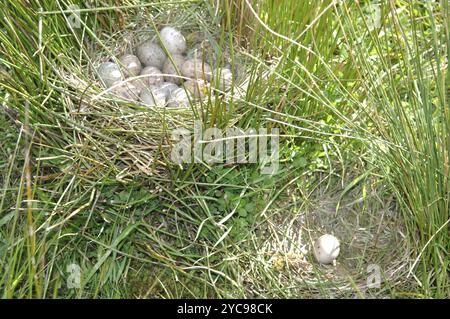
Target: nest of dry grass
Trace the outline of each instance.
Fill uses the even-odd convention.
[[[186,12],[174,17],[172,12],[157,15],[143,14],[139,20],[125,25],[122,30],[113,34],[102,32],[92,36],[86,41],[86,51],[91,59],[87,65],[73,65],[74,72],[61,71],[61,76],[67,95],[68,117],[83,127],[85,146],[87,138],[91,140],[97,165],[102,166],[110,166],[115,171],[117,178],[123,180],[131,176],[140,175],[164,174],[168,165],[172,165],[167,161],[173,142],[171,135],[172,130],[178,128],[192,129],[195,118],[204,120],[217,107],[226,112],[229,101],[241,101],[245,93],[246,76],[244,58],[237,51],[236,46],[231,49],[222,40],[220,45],[220,31],[211,23],[215,18],[205,14],[202,19],[192,20]],[[105,89],[98,78],[96,70],[101,63],[109,60],[113,61],[123,54],[134,53],[135,48],[143,41],[157,37],[157,31],[166,25],[174,26],[186,36],[188,47],[187,57],[195,50],[209,51],[208,55],[216,57],[214,63],[218,66],[231,65],[234,75],[234,84],[232,92],[211,92],[208,97],[199,102],[191,101],[190,106],[186,108],[171,108],[149,107],[137,102],[124,100],[109,94],[111,89]]]

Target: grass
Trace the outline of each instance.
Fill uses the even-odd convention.
[[[384,32],[392,36],[379,39],[370,34],[373,51],[378,52],[389,52],[385,57],[379,53],[380,71],[385,75],[383,79],[368,66],[366,76],[378,85],[367,85],[366,89],[379,107],[379,113],[374,116],[374,125],[384,139],[397,145],[386,152],[383,148],[377,152],[383,170],[389,179],[396,196],[401,204],[402,210],[409,237],[417,239],[413,242],[415,251],[421,251],[412,267],[417,267],[419,260],[422,270],[418,280],[426,295],[447,296],[449,291],[449,261],[448,256],[449,246],[449,235],[445,228],[449,219],[449,188],[448,169],[449,141],[448,126],[450,122],[448,108],[449,78],[445,71],[446,57],[449,48],[448,25],[448,3],[439,3],[423,5],[411,2],[405,2],[406,15],[395,14],[398,9],[392,6],[385,8],[390,24],[383,26]],[[395,40],[400,45],[389,53],[390,43]],[[354,58],[363,63],[363,54],[371,51],[362,51]],[[443,29],[447,20],[447,32],[439,28],[439,24]],[[423,23],[415,23],[423,19]],[[409,275],[413,273],[411,268]]]
[[[137,0],[117,1],[95,1],[90,8],[77,1],[81,9],[78,29],[71,26],[70,0],[42,4],[7,1],[0,4],[0,102],[1,106],[0,123],[0,285],[3,298],[95,298],[154,297],[171,298],[244,297],[306,298],[331,297],[446,298],[450,297],[449,270],[449,170],[450,134],[448,57],[450,45],[448,1],[425,2],[406,0],[374,3],[366,1],[339,3],[328,0],[310,2],[285,0],[282,7],[275,1],[226,0],[222,1],[155,1],[145,4]],[[191,42],[198,33],[229,56],[246,89],[227,99],[211,99],[202,105],[183,110],[154,112],[132,104],[101,97],[94,70],[99,61],[123,52],[148,31],[169,23],[180,27]],[[273,176],[260,175],[259,164],[235,165],[210,165],[196,163],[179,168],[167,159],[171,128],[182,126],[190,129],[193,119],[202,119],[204,127],[275,128],[280,129],[280,170]],[[311,241],[327,231],[340,237],[343,249],[336,268],[316,265],[310,252]],[[383,281],[381,287],[368,288],[368,265],[379,265]],[[80,288],[70,288],[74,267],[80,270]]]

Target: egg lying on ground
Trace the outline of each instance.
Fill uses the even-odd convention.
[[[161,70],[155,67],[151,66],[147,66],[141,71],[140,75],[143,76],[145,75],[145,77],[141,79],[148,86],[154,85],[158,85],[162,84],[164,79]]]
[[[136,51],[137,56],[143,65],[148,66],[153,66],[159,69],[162,69],[165,61],[167,57],[163,49],[158,45],[150,41],[146,41],[139,46]]]
[[[176,84],[180,84],[183,80],[179,77],[181,74],[181,70],[183,65],[186,61],[184,57],[182,55],[178,54],[173,54],[171,57],[173,61],[173,64],[169,57],[164,64],[163,68],[163,72],[165,75],[164,77],[167,82],[171,82]],[[177,72],[177,68],[178,70],[180,73]]]
[[[119,59],[121,67],[125,70],[124,71],[125,76],[131,77],[139,75],[142,69],[142,65],[138,57],[134,55],[130,54],[125,54]]]
[[[167,50],[172,54],[181,54],[185,52],[186,48],[186,41],[183,35],[179,31],[172,27],[164,27],[160,32],[160,37],[162,42]]]
[[[193,79],[203,79],[207,81],[210,81],[212,77],[211,67],[206,63],[199,59],[188,59],[182,66],[181,71],[183,75],[184,76]]]
[[[119,67],[118,65],[112,62],[104,62],[97,69],[99,77],[106,87],[110,87],[119,82],[122,81],[123,77]]]
[[[317,239],[314,245],[313,249],[314,255],[317,261],[322,264],[329,264],[333,262],[338,256],[340,251],[340,244],[338,239],[334,236],[329,234],[325,234]]]

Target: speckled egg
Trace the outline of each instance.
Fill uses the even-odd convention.
[[[183,65],[186,62],[185,57],[179,54],[173,54],[172,56],[173,64],[169,57],[164,64],[163,71],[164,74],[169,74],[169,75],[165,75],[164,78],[167,82],[171,82],[176,84],[180,84],[182,81],[177,70],[178,69],[181,75],[181,69]],[[175,75],[173,76],[169,76],[171,75]]]
[[[153,85],[159,85],[163,83],[164,78],[160,69],[157,68],[152,66],[147,66],[141,71],[140,75],[145,75],[146,77],[142,79],[146,85],[150,86]]]
[[[123,99],[133,101],[137,101],[141,92],[140,88],[130,83],[126,82],[122,82],[121,84],[111,90],[112,93],[116,96]]]
[[[185,89],[189,92],[194,100],[196,100],[203,99],[208,92],[209,87],[208,83],[202,80],[189,80],[184,83],[184,85]]]
[[[210,81],[212,77],[211,67],[206,63],[202,62],[202,60],[196,59],[189,59],[183,64],[181,69],[182,75],[188,77],[192,79],[203,79],[207,81]]]
[[[136,51],[137,56],[141,62],[145,66],[153,66],[159,69],[162,69],[165,61],[167,57],[165,51],[158,45],[150,41],[146,41],[139,46]]]
[[[141,91],[149,86],[148,83],[147,78],[131,78],[127,79],[127,82],[135,86]]]
[[[146,89],[141,92],[140,97],[140,98],[144,105],[151,106],[164,107],[166,104],[166,97],[164,93],[156,89]]]
[[[168,51],[172,54],[181,54],[185,52],[186,48],[186,41],[184,37],[181,33],[181,32],[176,29],[168,26],[161,29],[160,33],[160,37],[162,42]]]
[[[179,88],[175,90],[170,94],[170,96],[167,102],[167,107],[185,107],[189,106],[189,101],[188,94],[183,88]]]
[[[329,264],[333,262],[338,256],[340,251],[340,244],[338,239],[334,236],[329,234],[325,234],[317,239],[313,247],[313,252],[316,259],[319,263],[324,264]]]
[[[120,65],[123,69],[124,75],[128,77],[131,77],[139,75],[142,69],[142,65],[138,57],[134,55],[130,54],[126,54],[119,58],[120,64]]]
[[[162,84],[158,86],[158,89],[165,94],[166,98],[170,98],[169,97],[173,91],[179,88],[176,84],[169,82],[163,82]]]
[[[99,66],[97,70],[98,74],[99,77],[106,87],[110,87],[119,82],[123,80],[123,78],[122,74],[118,65],[112,62],[104,62]]]

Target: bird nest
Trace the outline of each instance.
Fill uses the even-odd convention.
[[[95,158],[96,165],[110,167],[121,181],[136,175],[152,175],[166,172],[167,165],[172,165],[168,160],[173,141],[171,137],[172,130],[179,128],[193,129],[194,120],[199,119],[206,121],[213,108],[219,107],[225,111],[231,99],[235,102],[241,100],[245,92],[245,71],[243,59],[235,49],[219,43],[221,33],[215,28],[208,29],[206,21],[214,19],[210,16],[205,16],[196,23],[185,16],[176,16],[166,13],[149,13],[140,15],[139,21],[132,20],[118,31],[112,34],[105,31],[85,32],[91,36],[84,40],[82,51],[88,56],[87,63],[74,66],[69,73],[66,66],[61,73],[66,89],[66,103],[69,110],[68,115],[77,125],[82,127],[81,144],[91,150],[90,155]],[[227,67],[233,71],[233,85],[229,93],[216,88],[211,85],[203,99],[189,99],[189,103],[184,107],[150,107],[140,101],[130,100],[114,94],[111,88],[105,87],[98,75],[98,68],[101,63],[108,61],[116,62],[119,57],[125,54],[135,54],[138,46],[145,41],[157,39],[161,28],[168,25],[176,27],[185,36],[188,48],[186,52],[187,58],[201,54],[208,59],[214,68]],[[228,43],[222,37],[221,43]],[[71,64],[78,64],[75,60]],[[134,80],[129,78],[125,82]]]

